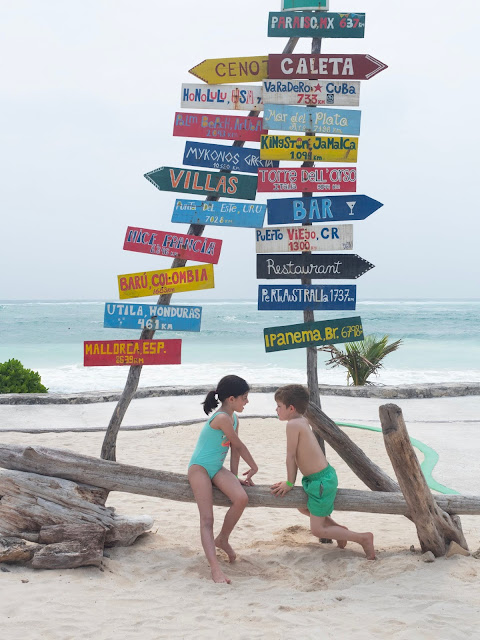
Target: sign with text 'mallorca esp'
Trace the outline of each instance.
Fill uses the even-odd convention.
[[[352,317],[330,320],[274,327],[264,328],[264,340],[266,352],[270,352],[342,343],[360,341],[364,339],[361,317]]]
[[[159,231],[128,226],[126,233],[123,249],[135,252],[145,253],[201,262],[217,264],[219,260],[222,244],[222,240],[198,236],[188,235],[172,232]]]
[[[259,285],[258,292],[258,310],[321,310],[325,311],[334,310],[356,310],[356,285],[267,285]]]
[[[120,303],[106,303],[104,314],[104,328],[133,329],[137,330],[150,329],[161,331],[179,331],[196,332],[200,331],[202,311],[202,307],[194,306],[168,305]]]
[[[171,340],[125,340],[91,341],[84,341],[84,366],[130,366],[153,365],[168,365],[181,363],[181,340],[176,338]]]

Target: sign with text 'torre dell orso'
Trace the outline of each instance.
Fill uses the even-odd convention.
[[[104,328],[133,329],[137,330],[150,329],[161,331],[181,331],[196,332],[200,331],[202,308],[197,306],[190,306],[168,305],[120,303],[106,303],[104,314]]]
[[[225,84],[249,82],[257,82],[262,80],[268,76],[268,55],[263,56],[232,58],[210,59],[205,60],[188,71],[190,73],[208,84]]]
[[[375,266],[356,254],[257,254],[257,279],[299,279],[303,277],[326,280],[335,279],[357,279]]]
[[[300,132],[306,131],[316,133],[343,135],[360,135],[361,111],[355,110],[322,108],[297,106],[279,105],[265,103],[264,108],[263,124],[266,129]]]
[[[328,192],[356,192],[357,168],[341,168],[337,167],[325,168],[318,167],[306,168],[293,168],[258,169],[258,192],[315,192],[319,191]]]
[[[91,341],[84,341],[84,366],[119,366],[164,365],[181,364],[181,340],[176,338],[171,340],[125,340]]]
[[[365,30],[365,13],[331,13],[310,11],[296,12],[282,12],[269,12],[268,37],[284,37],[291,38],[295,37],[322,38],[363,38]]]
[[[182,84],[181,93],[181,109],[207,109],[259,111],[263,109],[263,96],[261,87],[254,85],[243,85],[238,86],[230,85],[211,85],[189,84]]]
[[[153,295],[159,295],[214,288],[214,270],[211,264],[200,265],[163,270],[121,275],[117,276],[120,299],[127,299]]]
[[[367,80],[387,68],[385,64],[368,54],[292,54],[288,55],[280,54],[269,54],[269,78],[317,78],[363,80]]]
[[[347,225],[334,226],[326,225],[315,225],[287,227],[272,227],[256,229],[256,253],[277,253],[307,251],[324,251],[349,250],[353,249],[353,225]]]
[[[160,231],[128,226],[126,233],[123,249],[135,252],[145,253],[196,261],[217,264],[220,256],[222,240],[170,232]]]
[[[265,160],[279,160],[323,162],[346,162],[353,163],[357,162],[358,142],[358,137],[310,136],[261,135],[260,157]]]
[[[225,115],[204,114],[176,112],[175,117],[173,135],[175,136],[212,139],[212,141],[235,140],[259,142],[262,134],[268,133],[263,127],[263,119],[260,117],[253,117],[234,115],[229,116]]]
[[[264,218],[266,211],[266,205],[262,204],[223,202],[192,200],[184,200],[178,199],[177,198],[171,222],[195,224],[220,226],[256,228],[263,225]]]
[[[266,328],[264,330],[264,340],[266,352],[270,352],[340,343],[360,341],[364,339],[361,317],[353,317],[290,325]]]
[[[208,167],[224,171],[237,171],[258,174],[258,167],[274,167],[279,166],[278,161],[261,159],[259,149],[202,143],[192,142],[187,140],[182,164],[203,167]]]
[[[258,310],[322,310],[326,311],[333,310],[356,310],[356,285],[284,285],[259,285],[258,294]]]
[[[161,167],[144,175],[144,177],[160,190],[186,193],[200,195],[230,198],[242,198],[248,200],[254,200],[256,196],[257,177],[218,172],[197,171],[171,167]]]
[[[282,0],[282,11],[299,10],[328,10],[329,6],[329,0]]]
[[[300,198],[284,198],[267,200],[268,220],[268,225],[286,224],[297,222],[305,222],[363,220],[380,208],[383,204],[365,195],[353,195],[349,196],[335,196]]]
[[[273,79],[263,81],[263,104],[276,104],[316,106],[348,106],[355,107],[359,105],[360,93],[360,81],[341,81],[317,79],[313,80],[304,79],[296,80]]]

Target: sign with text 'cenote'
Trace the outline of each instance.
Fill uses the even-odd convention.
[[[262,226],[267,206],[262,204],[236,203],[178,199],[177,198],[171,222],[183,223],[235,227],[245,227],[254,228]]]
[[[258,296],[258,310],[321,310],[325,311],[334,310],[356,310],[356,285],[259,285]]]
[[[263,81],[263,103],[276,104],[318,106],[358,106],[360,97],[360,82],[356,81],[314,80],[287,80],[276,79]]]
[[[101,341],[84,341],[84,366],[119,366],[164,365],[181,364],[181,339],[171,340],[123,340]]]
[[[263,124],[266,129],[272,130],[295,131],[300,132],[307,131],[317,133],[344,135],[360,135],[361,111],[356,110],[320,108],[308,108],[301,106],[293,106],[269,104],[264,104]]]
[[[162,191],[172,191],[200,195],[233,198],[242,198],[248,200],[254,200],[256,196],[257,177],[251,176],[237,175],[218,172],[194,171],[171,167],[162,167],[144,175],[152,184]]]
[[[200,331],[202,311],[202,307],[194,306],[164,305],[149,304],[115,303],[106,303],[104,314],[104,328],[133,329],[137,330],[150,329],[162,331],[181,331],[196,332]]]
[[[352,317],[322,321],[267,328],[264,329],[265,352],[270,352],[317,346],[325,344],[333,344],[360,341],[364,339],[361,317]]]
[[[330,192],[356,192],[357,168],[339,168],[335,167],[329,168],[305,168],[291,168],[259,169],[258,176],[258,192],[290,192],[294,191],[305,192],[315,192],[319,191]]]
[[[175,117],[173,135],[177,136],[199,138],[206,138],[214,140],[235,140],[259,142],[262,134],[268,133],[263,127],[263,119],[260,117],[251,117],[234,115],[230,116],[224,115],[203,114],[176,112]]]
[[[288,55],[280,54],[269,54],[269,78],[311,78],[348,79],[367,80],[387,68],[388,66],[368,54],[330,54],[326,55],[320,54],[292,54]]]
[[[146,253],[202,262],[217,264],[220,256],[222,240],[170,232],[160,231],[135,227],[128,227],[125,238],[123,249],[136,252]]]
[[[208,109],[259,111],[263,109],[263,96],[261,87],[253,85],[233,86],[219,85],[182,84],[181,93],[181,108]]]
[[[301,251],[324,251],[347,250],[353,249],[353,225],[328,226],[324,225],[308,225],[304,226],[284,227],[256,229],[256,253],[296,252]]]
[[[117,276],[120,300],[154,295],[159,295],[214,288],[214,270],[211,264],[183,267],[165,270],[121,275]]]
[[[268,225],[286,224],[296,222],[302,222],[363,220],[380,208],[383,204],[365,195],[352,195],[350,196],[335,196],[300,198],[291,198],[271,199],[267,200],[268,220]]]
[[[353,163],[357,161],[358,137],[293,136],[275,135],[261,136],[260,157],[265,160],[280,160],[326,162],[348,162]]]
[[[237,171],[258,174],[258,167],[276,167],[280,165],[278,161],[261,159],[259,149],[192,142],[188,141],[186,144],[183,160],[183,164],[203,167],[208,167],[224,171]]]
[[[268,55],[263,56],[232,58],[210,59],[205,60],[189,70],[189,73],[209,84],[239,83],[248,82],[256,82],[260,81],[268,76]]]
[[[295,12],[283,12],[269,12],[268,37],[274,37],[343,38],[363,38],[365,29],[365,13],[321,13],[313,11]]]
[[[257,254],[257,279],[299,279],[303,277],[326,280],[333,279],[357,279],[375,266],[356,254],[290,254],[286,255],[278,254]]]

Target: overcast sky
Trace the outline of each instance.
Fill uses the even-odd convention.
[[[179,110],[181,82],[197,81],[187,71],[203,59],[280,53],[287,40],[266,37],[268,12],[280,10],[280,0],[201,0],[81,0],[0,0],[1,106],[1,299],[118,299],[117,274],[170,268],[171,259],[127,252],[121,249],[127,225],[186,233],[188,226],[170,223],[175,194],[156,190],[142,175],[162,165],[181,166],[185,139],[172,137],[173,115]],[[413,3],[387,2],[383,0],[330,0],[330,10],[366,12],[366,38],[323,41],[323,53],[369,53],[390,67],[361,86],[362,127],[359,148],[357,192],[380,200],[385,206],[365,221],[354,224],[354,251],[377,266],[357,281],[359,300],[408,297],[423,298],[480,297],[479,236],[480,226],[479,169],[479,39],[480,9],[478,0],[425,0]],[[202,298],[256,298],[254,230],[206,227],[205,235],[225,239],[220,262],[215,268],[216,290],[201,292]],[[303,40],[295,51],[308,52],[310,40]],[[265,202],[268,194],[259,194],[256,202]],[[189,293],[176,298],[187,302]]]

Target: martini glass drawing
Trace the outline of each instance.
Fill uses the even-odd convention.
[[[346,203],[350,209],[350,211],[349,215],[353,216],[354,214],[353,210],[356,203],[356,201],[352,201],[354,202],[346,202]]]

